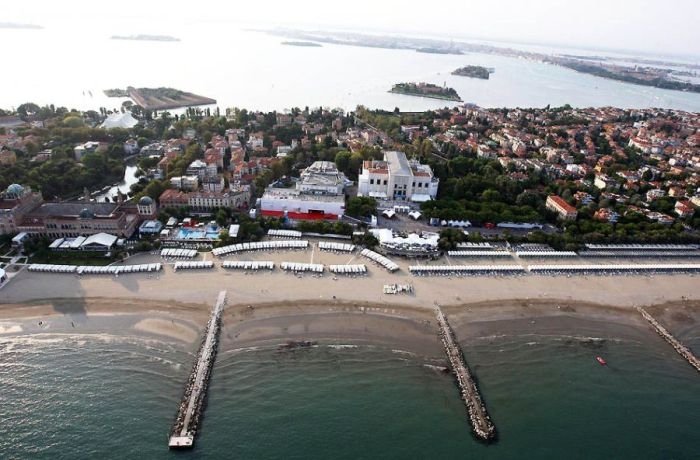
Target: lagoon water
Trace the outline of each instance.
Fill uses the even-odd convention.
[[[387,93],[393,83],[408,81],[425,81],[454,87],[465,102],[472,102],[484,107],[539,107],[568,104],[579,107],[612,106],[627,108],[658,107],[700,111],[700,94],[663,90],[602,79],[563,68],[531,61],[483,54],[449,55],[425,54],[407,50],[379,49],[325,44],[321,47],[281,46],[282,38],[222,25],[192,25],[175,28],[167,33],[181,38],[180,42],[110,40],[112,34],[128,35],[124,31],[86,23],[80,30],[64,30],[56,27],[37,30],[0,29],[0,42],[13,44],[3,49],[3,62],[21,62],[21,66],[5,73],[0,90],[0,107],[14,107],[28,101],[44,104],[52,103],[79,109],[115,108],[122,100],[106,98],[101,91],[111,88],[168,86],[215,98],[221,108],[236,106],[250,109],[281,110],[293,107],[318,106],[353,109],[359,104],[372,108],[413,111],[444,107],[447,102]],[[492,67],[496,70],[489,81],[449,75],[452,70],[468,64]],[[133,33],[145,33],[148,28]]]
[[[166,448],[167,437],[194,354],[193,346],[126,334],[52,334],[4,336],[0,340],[0,386],[3,390],[0,417],[3,421],[0,458],[25,459],[137,458],[394,459],[418,458],[657,459],[697,459],[700,452],[700,390],[697,373],[651,332],[643,341],[633,338],[596,342],[558,335],[475,338],[461,342],[500,434],[497,444],[486,446],[472,438],[466,414],[451,376],[437,372],[428,366],[444,363],[441,356],[422,356],[376,346],[340,347],[322,343],[316,348],[280,353],[274,347],[244,351],[221,350],[214,369],[204,421],[194,451],[173,453]],[[609,367],[597,365],[594,355],[605,355]]]

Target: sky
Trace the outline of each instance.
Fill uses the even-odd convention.
[[[327,0],[260,0],[246,1],[120,0],[112,2],[89,0],[3,0],[1,22],[31,23],[47,27],[79,27],[87,24],[117,33],[121,30],[131,33],[156,33],[176,35],[179,26],[207,23],[215,27],[239,26],[260,28],[275,27],[330,29],[342,28],[371,33],[397,33],[405,35],[438,36],[455,39],[475,39],[577,47],[593,49],[628,50],[657,54],[694,56],[700,61],[700,28],[697,24],[700,13],[700,0],[443,0],[438,2],[403,0],[354,0],[350,2]]]

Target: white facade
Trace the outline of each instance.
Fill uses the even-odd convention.
[[[343,215],[345,210],[345,201],[343,195],[308,195],[302,194],[295,190],[287,189],[276,190],[272,189],[265,192],[261,199],[260,206],[263,215],[274,216],[285,216],[295,219],[313,218],[317,216],[319,218],[325,217],[336,218]]]
[[[436,198],[439,180],[434,177],[431,168],[427,165],[423,165],[415,161],[409,161],[403,152],[387,151],[384,155],[384,161],[365,161],[358,179],[358,196],[366,196],[395,201],[410,201],[421,202]]]
[[[316,161],[302,172],[301,176],[294,189],[285,189],[271,188],[267,190],[261,199],[260,209],[264,215],[272,216],[287,217],[294,219],[335,219],[344,214],[345,204],[344,189],[348,179],[339,171],[334,163],[323,161]]]
[[[172,177],[170,181],[171,183],[171,187],[175,188],[179,190],[196,191],[199,187],[199,177],[195,175],[190,176],[180,176]]]

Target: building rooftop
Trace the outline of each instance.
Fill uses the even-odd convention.
[[[395,151],[386,151],[384,155],[385,155],[385,159],[388,163],[390,172],[395,175],[399,175],[410,176],[412,173],[410,166],[405,154],[403,152]]]
[[[45,203],[30,213],[35,216],[65,216],[78,217],[82,213],[86,215],[83,211],[87,210],[91,215],[99,217],[106,217],[112,215],[120,205],[113,203],[76,202],[61,202],[59,203]]]

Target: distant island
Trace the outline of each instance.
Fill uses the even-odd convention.
[[[178,42],[181,40],[175,37],[164,35],[157,35],[137,34],[139,35],[122,36],[116,35],[109,37],[113,40],[123,40],[146,41],[150,41],[173,42]]]
[[[694,64],[661,60],[653,60],[636,57],[565,55],[557,55],[498,46],[483,43],[457,42],[444,40],[412,37],[371,35],[351,32],[305,31],[287,29],[267,30],[266,33],[292,39],[303,40],[341,45],[389,49],[404,49],[430,53],[444,54],[479,53],[524,59],[565,67],[578,72],[590,74],[599,77],[633,84],[687,92],[700,92],[700,85],[686,81],[679,81],[677,75],[673,75],[671,69],[659,69],[648,66],[665,65],[693,69],[700,69],[700,64]],[[626,66],[612,64],[615,62],[625,62],[631,64]]]
[[[103,91],[106,96],[109,97],[129,97],[128,91],[124,89],[120,89],[116,88],[114,89],[108,89]]]
[[[452,48],[447,49],[443,48],[425,47],[417,48],[416,51],[422,53],[438,54],[442,54],[463,55],[464,54],[461,50]]]
[[[389,92],[394,93],[415,96],[462,102],[462,100],[453,88],[443,87],[429,83],[399,83],[394,85]]]
[[[490,76],[491,70],[481,66],[468,65],[457,69],[452,72],[452,75],[455,75],[488,80]]]
[[[0,22],[0,29],[43,29],[43,27],[39,25],[31,24],[18,23],[8,22]]]
[[[306,41],[284,41],[280,43],[283,45],[291,46],[308,47],[321,47],[323,46],[319,43],[312,42]]]
[[[113,89],[103,90],[108,97],[128,97],[132,99],[134,103],[146,110],[161,110],[203,105],[215,104],[217,100],[171,88],[164,87],[156,88],[139,88],[129,87],[125,90],[119,89]]]
[[[640,85],[672,90],[700,93],[700,84],[695,84],[690,82],[673,79],[672,75],[675,71],[668,69],[662,69],[651,67],[636,66],[632,67],[601,63],[589,63],[573,59],[558,58],[548,61],[581,73],[585,73],[604,78]]]

